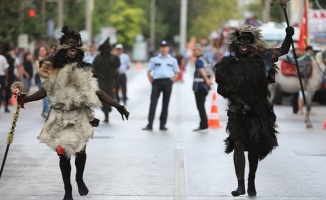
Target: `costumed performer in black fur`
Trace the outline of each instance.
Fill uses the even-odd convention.
[[[99,81],[99,87],[112,98],[116,97],[115,96],[115,92],[113,92],[114,88],[116,88],[116,83],[119,83],[119,71],[118,71],[120,64],[120,59],[118,56],[114,55],[111,53],[112,47],[110,43],[110,39],[108,37],[99,47],[100,54],[96,56],[92,64],[95,74]],[[103,103],[102,104],[102,108],[101,108],[104,114],[104,122],[108,123],[109,121],[109,114],[112,110],[111,106],[107,104]]]
[[[217,92],[225,98],[229,99],[229,104],[227,112],[228,118],[228,123],[226,129],[230,136],[225,141],[226,147],[225,152],[230,154],[234,149],[234,162],[235,170],[238,182],[238,188],[231,192],[233,196],[237,196],[245,194],[244,176],[245,168],[245,157],[244,152],[248,151],[249,168],[248,185],[247,192],[249,196],[256,196],[255,181],[255,176],[259,160],[264,159],[272,150],[278,146],[275,127],[276,117],[273,110],[273,106],[270,100],[270,93],[268,87],[269,83],[274,82],[275,74],[277,68],[275,64],[279,57],[288,53],[291,42],[291,38],[294,33],[293,27],[286,27],[286,36],[280,48],[268,48],[266,43],[264,42],[259,28],[248,25],[244,25],[229,32],[227,42],[230,55],[222,58],[220,62],[215,65],[215,73],[216,81],[218,85]]]
[[[62,28],[63,35],[60,39],[60,45],[55,53],[49,60],[42,63],[38,72],[43,83],[43,88],[31,95],[26,97],[23,93],[18,95],[18,103],[36,101],[48,96],[51,107],[43,128],[38,138],[40,142],[45,143],[56,151],[60,158],[60,168],[64,184],[65,193],[64,200],[72,200],[72,188],[70,180],[71,169],[70,160],[71,156],[75,155],[76,175],[76,180],[78,187],[79,194],[83,196],[88,194],[88,189],[83,180],[83,176],[86,160],[86,154],[85,150],[87,142],[93,135],[93,126],[98,126],[99,120],[94,117],[93,108],[99,108],[101,105],[101,101],[107,104],[114,106],[120,113],[123,119],[129,117],[129,112],[115,101],[103,91],[98,88],[98,81],[93,76],[91,64],[83,62],[84,54],[80,34],[71,30],[67,26]]]

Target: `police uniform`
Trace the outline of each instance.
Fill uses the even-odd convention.
[[[163,98],[162,109],[160,117],[160,130],[166,130],[165,125],[167,121],[168,111],[168,107],[171,93],[172,89],[174,75],[179,72],[178,64],[176,59],[169,54],[167,54],[164,58],[160,52],[157,56],[151,58],[147,69],[152,75],[153,80],[152,83],[151,101],[150,106],[148,118],[148,125],[142,130],[151,130],[154,120],[157,103],[161,92],[163,93]],[[163,41],[160,46],[167,46],[167,42]]]
[[[204,55],[199,55],[201,56],[198,56],[196,61],[195,66],[196,69],[194,73],[193,89],[195,96],[196,104],[200,117],[200,121],[199,128],[194,130],[195,131],[203,131],[207,129],[208,127],[208,119],[207,114],[205,108],[205,104],[206,98],[210,89],[210,87],[206,84],[204,79],[201,75],[199,71],[202,67],[203,68],[208,79],[210,79],[210,78],[212,71],[212,67],[210,63],[202,56]]]

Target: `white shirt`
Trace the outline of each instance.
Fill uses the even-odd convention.
[[[119,57],[120,57],[120,61],[119,72],[121,74],[126,73],[126,72],[128,68],[129,65],[130,67],[130,61],[129,56],[125,53],[121,53]]]
[[[6,58],[2,55],[0,55],[0,76],[5,76],[5,71],[9,66],[9,65]]]
[[[96,54],[93,55],[89,54],[85,56],[84,61],[88,63],[92,64],[96,56]]]

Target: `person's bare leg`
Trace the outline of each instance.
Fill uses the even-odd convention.
[[[245,194],[244,176],[245,166],[245,159],[244,150],[244,146],[241,142],[237,141],[234,145],[234,162],[235,170],[238,182],[238,186],[236,190],[231,192],[231,193],[233,196],[237,196]]]

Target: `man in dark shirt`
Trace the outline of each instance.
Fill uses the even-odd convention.
[[[29,52],[27,52],[24,56],[24,61],[23,65],[24,67],[23,80],[22,80],[25,87],[26,93],[27,93],[27,95],[30,90],[31,85],[31,81],[33,77],[33,55]]]

